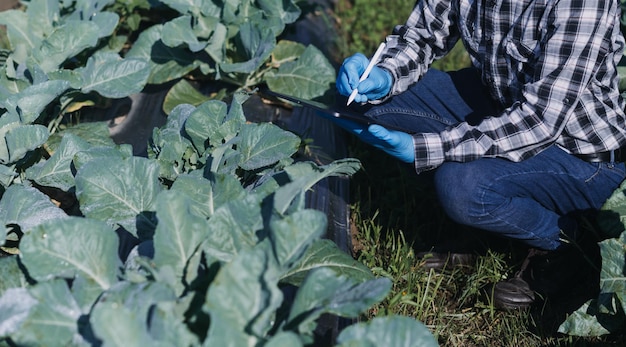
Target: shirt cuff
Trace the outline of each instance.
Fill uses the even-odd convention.
[[[415,169],[418,174],[422,172],[434,169],[441,165],[444,161],[444,157],[443,144],[441,138],[438,134],[428,133],[419,133],[413,135],[413,139],[415,154],[415,161],[414,163]]]

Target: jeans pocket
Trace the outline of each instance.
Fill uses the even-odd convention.
[[[596,169],[590,171],[593,171],[587,174],[584,181],[587,183],[590,183],[599,178],[602,177],[603,180],[609,180],[613,182],[617,185],[623,181],[626,177],[626,168],[624,163],[590,163],[590,166],[592,166]]]

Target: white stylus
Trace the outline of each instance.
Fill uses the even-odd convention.
[[[385,42],[381,43],[373,56],[370,61],[364,72],[360,78],[359,83],[366,79],[374,66],[378,61],[383,50],[385,46]],[[355,88],[350,95],[348,99],[347,104],[348,106],[353,101],[358,93],[358,89],[356,88]]]

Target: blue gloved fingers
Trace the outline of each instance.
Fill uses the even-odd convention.
[[[369,125],[357,122],[344,118],[336,117],[331,114],[319,111],[316,111],[317,115],[327,119],[349,132],[357,136],[360,140],[386,152],[390,155],[404,162],[413,163],[415,159],[415,154],[412,136],[401,131],[389,130],[382,126],[375,124]]]
[[[336,84],[339,93],[345,96],[349,96],[353,90],[358,86],[360,77],[365,70],[369,62],[369,60],[362,53],[357,53],[345,59],[339,71]]]
[[[396,138],[391,136],[391,131],[382,126],[377,124],[373,124],[368,127],[368,131],[376,138],[383,142],[384,143],[393,146],[398,143]]]
[[[375,100],[380,99],[387,95],[391,91],[392,78],[391,74],[386,70],[376,66],[374,66],[369,75],[365,80],[358,84],[358,88],[360,96],[365,96],[365,98],[354,98],[358,102],[365,102],[369,100]]]
[[[376,140],[369,142],[373,146],[382,150],[400,160],[407,163],[413,163],[415,159],[415,153],[412,136],[403,132],[393,130],[389,130],[380,125],[374,124],[369,126],[367,133]]]
[[[366,103],[368,101],[368,97],[365,94],[357,93],[354,99],[354,102],[359,103]]]

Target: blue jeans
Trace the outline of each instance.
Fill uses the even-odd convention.
[[[587,162],[567,153],[555,145],[530,158],[518,163],[500,158],[485,158],[464,163],[447,161],[434,172],[434,183],[438,197],[447,214],[457,222],[491,232],[504,237],[519,240],[534,248],[553,250],[561,245],[561,232],[571,236],[579,231],[574,215],[581,212],[595,211],[600,208],[625,177],[625,163],[595,163]],[[484,117],[496,114],[500,111],[482,86],[477,69],[469,68],[458,71],[447,73],[432,69],[409,90],[379,105],[371,106],[365,114],[385,124],[391,124],[419,132],[438,132],[453,124],[463,121],[476,124]]]

